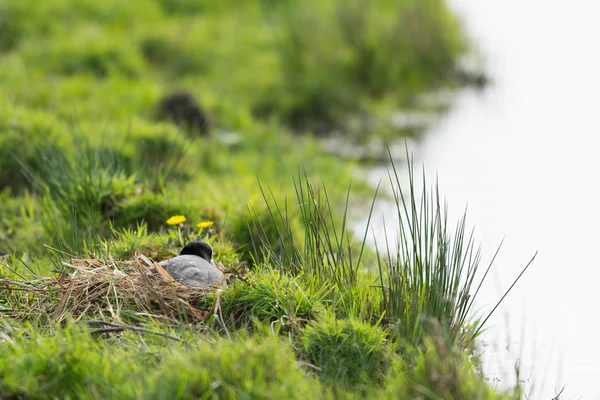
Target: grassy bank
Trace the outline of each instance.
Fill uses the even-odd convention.
[[[385,118],[395,109],[411,106],[420,93],[455,85],[456,60],[465,49],[460,26],[441,0],[413,1],[233,1],[147,0],[120,1],[0,0],[0,209],[0,397],[13,398],[389,398],[516,398],[520,389],[500,394],[481,377],[475,342],[484,321],[472,318],[478,258],[462,224],[450,236],[436,191],[425,205],[397,196],[397,211],[406,225],[397,227],[405,239],[397,249],[366,249],[363,237],[347,229],[351,211],[368,209],[371,194],[363,182],[351,182],[355,165],[327,155],[313,136],[348,128],[354,118]],[[176,255],[184,241],[201,238],[213,244],[216,259],[228,267],[228,283],[218,290],[193,290],[157,275],[152,263]],[[208,123],[200,128],[164,117],[161,98],[174,90],[185,90],[201,104],[194,117]],[[401,133],[382,128],[369,134],[398,137]],[[166,223],[174,216],[185,216],[184,222]]]
[[[117,238],[95,242],[96,254],[69,254],[65,238],[47,249],[49,258],[33,264],[14,256],[5,264],[0,302],[3,315],[2,338],[4,345],[0,349],[3,396],[98,398],[301,398],[345,398],[520,399],[520,387],[501,392],[487,383],[479,370],[476,340],[488,317],[473,318],[473,303],[481,284],[479,256],[462,220],[452,230],[436,190],[423,189],[421,202],[411,179],[409,198],[398,193],[396,211],[402,218],[398,246],[385,248],[375,257],[364,250],[364,243],[346,230],[346,212],[338,213],[329,201],[326,187],[312,184],[306,175],[296,180],[296,201],[269,201],[265,190],[266,217],[252,212],[248,224],[253,236],[252,263],[240,262],[241,254],[211,220],[193,226],[182,216],[169,219],[170,232],[148,234],[145,230],[114,232]],[[198,236],[214,245],[218,259],[228,267],[228,277],[219,288],[202,289],[188,287],[156,272],[153,264],[140,250],[158,260],[168,257],[168,242],[186,241]],[[285,210],[301,208],[298,220]],[[398,190],[399,177],[392,175],[392,185]],[[55,269],[51,275],[44,267]]]

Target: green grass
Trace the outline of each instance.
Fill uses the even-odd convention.
[[[286,331],[298,332],[307,322],[317,317],[323,310],[323,301],[326,295],[325,289],[310,285],[301,279],[296,279],[278,271],[267,268],[259,273],[247,282],[238,282],[225,290],[221,304],[223,309],[226,324],[232,329],[252,329],[256,323],[276,324]]]
[[[355,320],[339,320],[330,315],[310,324],[303,332],[301,352],[310,362],[321,369],[319,374],[325,382],[333,385],[346,386],[357,389],[384,383],[385,372],[389,366],[391,357],[386,344],[386,333],[378,327]]]
[[[219,339],[198,340],[191,331],[186,333],[186,339],[192,340],[187,345],[148,335],[143,338],[135,334],[126,334],[116,343],[97,341],[88,333],[73,327],[46,333],[35,332],[28,338],[18,333],[12,335],[0,351],[2,379],[0,390],[2,397],[21,396],[37,399],[53,397],[62,398],[122,398],[126,399],[143,398],[159,399],[176,398],[273,398],[299,398],[306,395],[319,396],[319,387],[306,378],[295,360],[294,353],[287,344],[275,337],[256,339],[239,340],[235,342]]]

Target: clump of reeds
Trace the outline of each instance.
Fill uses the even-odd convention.
[[[319,285],[333,285],[339,293],[359,293],[364,280],[358,279],[360,269],[375,268],[378,272],[376,280],[370,284],[379,289],[382,299],[378,316],[397,339],[411,346],[422,344],[434,326],[441,326],[452,342],[467,346],[478,336],[489,318],[532,262],[535,256],[528,263],[489,313],[480,319],[473,310],[474,302],[495,259],[495,254],[488,266],[481,265],[480,251],[475,242],[473,232],[467,229],[466,212],[453,228],[448,220],[447,207],[441,199],[437,185],[428,188],[424,173],[420,188],[407,148],[407,165],[408,185],[403,184],[390,152],[391,169],[389,179],[394,203],[388,212],[397,218],[395,245],[388,239],[383,245],[375,243],[376,261],[371,265],[365,265],[363,256],[377,191],[368,213],[364,237],[356,239],[348,229],[349,191],[345,203],[339,206],[331,202],[323,182],[318,188],[306,174],[295,181],[297,204],[290,205],[286,202],[277,202],[273,194],[261,188],[264,199],[280,238],[280,246],[275,247],[262,235],[256,248],[265,253],[275,268],[294,274],[305,274],[313,277]],[[304,237],[295,236],[290,221],[289,209],[299,209],[302,224],[306,227]],[[254,222],[259,232],[267,231],[262,221],[255,217]]]
[[[106,260],[74,258],[69,262],[62,262],[64,268],[59,275],[51,277],[37,277],[31,280],[0,279],[0,291],[3,291],[8,310],[4,314],[21,319],[28,319],[42,321],[62,322],[68,317],[78,320],[85,318],[98,318],[116,321],[130,320],[139,321],[153,319],[169,323],[176,322],[198,322],[205,321],[213,314],[206,310],[210,305],[207,296],[212,295],[217,288],[203,288],[188,286],[175,281],[158,263],[152,261],[142,254],[137,253],[131,261],[117,261],[111,258]]]

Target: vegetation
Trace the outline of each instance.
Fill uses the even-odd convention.
[[[312,135],[346,128],[350,117],[382,118],[398,108],[409,106],[419,93],[451,85],[458,58],[465,48],[460,26],[441,0],[300,1],[249,1],[136,0],[128,1],[0,0],[0,87],[3,93],[0,125],[0,398],[429,398],[519,398],[519,388],[505,394],[490,386],[480,373],[475,351],[484,320],[471,314],[479,260],[462,220],[451,237],[437,191],[424,186],[420,204],[413,179],[405,198],[395,171],[391,178],[401,223],[399,248],[368,249],[366,235],[349,231],[351,213],[369,208],[365,182],[351,182],[355,164],[328,156]],[[152,262],[175,256],[184,242],[198,238],[208,241],[228,274],[221,287],[203,290],[178,284]],[[183,89],[189,104],[203,108],[190,114],[211,125],[199,134],[160,116],[163,96]]]
[[[520,388],[502,394],[486,384],[479,371],[474,351],[483,322],[466,314],[460,300],[471,288],[479,263],[475,257],[464,278],[462,263],[438,262],[442,260],[469,258],[472,239],[465,239],[464,220],[459,223],[454,237],[447,234],[446,219],[429,217],[440,214],[440,203],[427,203],[409,220],[415,228],[403,238],[415,243],[430,232],[438,232],[435,244],[411,246],[413,259],[399,252],[399,258],[384,262],[376,256],[376,265],[350,261],[345,265],[331,254],[348,255],[365,244],[338,241],[335,226],[345,226],[305,177],[306,196],[298,199],[324,212],[303,214],[302,224],[315,227],[317,218],[332,222],[329,228],[322,226],[319,234],[330,247],[323,248],[315,241],[305,237],[303,254],[312,254],[316,266],[328,266],[325,273],[310,269],[310,262],[283,269],[286,249],[302,254],[293,244],[295,232],[280,235],[281,241],[289,241],[276,252],[267,241],[258,243],[265,259],[250,272],[234,259],[235,253],[223,235],[214,231],[212,222],[199,222],[195,233],[184,216],[174,216],[167,221],[177,233],[171,236],[184,242],[197,235],[214,244],[221,260],[230,260],[228,284],[221,289],[195,289],[175,282],[155,267],[147,257],[139,253],[130,261],[117,261],[109,254],[60,262],[67,253],[51,248],[59,277],[45,277],[25,261],[14,258],[6,264],[8,275],[1,281],[6,346],[0,356],[6,358],[4,365],[20,364],[26,374],[7,373],[1,390],[8,396],[26,395],[37,399],[49,390],[56,396],[172,397],[193,398],[203,395],[229,398],[313,395],[322,398],[343,396],[424,398],[520,398]],[[115,249],[128,249],[131,238],[143,238],[146,245],[156,243],[142,226],[137,231],[124,231],[111,240]],[[398,201],[397,211],[417,209],[412,178],[409,199]],[[418,274],[423,280],[423,290],[410,285]],[[369,273],[365,268],[379,268],[379,274]],[[429,260],[428,268],[413,260]],[[290,227],[288,217],[282,217],[283,225]],[[259,227],[268,221],[253,221]],[[28,356],[14,361],[24,351]],[[441,307],[449,302],[460,306]],[[308,229],[304,237],[315,235]],[[445,299],[435,300],[443,292]],[[112,369],[113,362],[122,364]],[[448,277],[440,282],[436,277]]]

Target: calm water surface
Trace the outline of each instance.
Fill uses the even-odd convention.
[[[484,260],[488,262],[501,239],[506,239],[492,274],[479,299],[479,307],[489,310],[535,252],[539,251],[537,259],[490,322],[483,339],[488,345],[485,355],[486,375],[500,386],[515,380],[514,361],[521,358],[520,375],[534,399],[550,399],[565,385],[562,399],[600,399],[600,179],[600,0],[561,0],[450,0],[486,57],[486,67],[496,83],[484,93],[460,93],[452,111],[441,119],[412,150],[416,161],[424,163],[429,179],[439,175],[440,191],[448,200],[451,215],[456,219],[468,203],[469,221],[476,226],[477,241],[482,243]],[[383,169],[370,171],[375,183],[388,173]],[[389,227],[390,209],[380,202],[377,213],[386,213]]]

